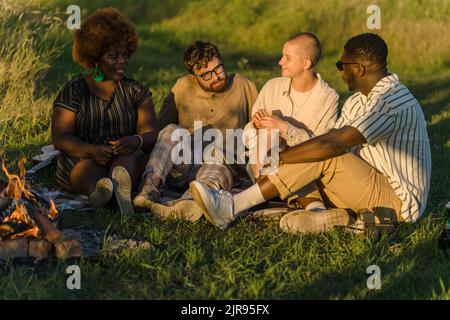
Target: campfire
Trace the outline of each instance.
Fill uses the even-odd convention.
[[[81,245],[79,241],[73,238],[70,234],[58,229],[59,214],[52,199],[45,199],[41,196],[33,191],[26,179],[25,160],[21,159],[18,163],[18,167],[20,172],[18,175],[10,173],[2,161],[2,169],[8,180],[5,182],[0,181],[0,259],[17,258],[36,258],[40,259],[55,255],[59,258],[75,257],[81,255]]]

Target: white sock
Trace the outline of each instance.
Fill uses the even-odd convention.
[[[312,202],[305,207],[305,210],[311,211],[315,211],[326,210],[326,207],[325,207],[323,202],[321,201],[315,201],[313,202]]]
[[[260,189],[258,184],[254,184],[254,185],[247,189],[237,194],[233,195],[234,205],[235,207],[235,211],[234,215],[237,216],[241,212],[266,201],[263,196]]]

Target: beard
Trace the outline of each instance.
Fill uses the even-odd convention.
[[[226,76],[222,79],[217,81],[211,85],[211,90],[215,92],[221,92],[225,90],[227,82],[227,78]]]
[[[225,91],[227,84],[228,77],[226,74],[223,78],[212,83],[208,86],[206,86],[201,83],[200,83],[197,79],[198,83],[203,90],[210,92],[214,92],[219,93]]]

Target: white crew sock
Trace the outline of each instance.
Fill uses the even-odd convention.
[[[323,202],[321,201],[316,201],[312,202],[305,207],[305,210],[312,211],[317,211],[326,210],[326,208]]]
[[[254,206],[265,202],[266,201],[263,196],[260,189],[257,183],[249,188],[237,194],[233,195],[234,204],[235,208],[234,216],[237,216],[241,212],[246,210]]]

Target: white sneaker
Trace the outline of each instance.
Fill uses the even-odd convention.
[[[220,229],[225,229],[234,219],[234,203],[232,194],[230,192],[223,190],[214,190],[209,188],[199,181],[194,181],[190,183],[190,190],[194,199],[203,211],[206,218],[214,225]]]
[[[197,221],[201,218],[203,214],[203,210],[199,206],[194,200],[182,199],[184,200],[178,200],[164,204],[153,202],[147,207],[151,212],[151,213],[155,214],[162,219],[170,219],[185,220],[193,222]]]
[[[280,226],[283,231],[293,234],[302,233],[316,233],[327,232],[331,230],[336,226],[348,226],[350,221],[350,217],[346,210],[342,209],[327,209],[313,212],[315,211],[298,210],[292,211],[285,215],[280,220]]]
[[[118,166],[113,169],[112,178],[114,186],[114,192],[120,211],[123,216],[129,215],[133,215],[134,211],[131,199],[131,189],[132,185],[131,178],[127,170],[122,166]]]
[[[111,198],[113,193],[113,182],[108,178],[103,178],[99,180],[98,180],[96,184],[96,187],[94,191],[88,198],[91,205],[97,208],[101,207],[107,203]]]
[[[155,203],[159,203],[161,198],[161,194],[157,187],[155,186],[149,177],[146,177],[143,183],[141,190],[137,196],[133,199],[133,203],[136,207],[148,209]]]

